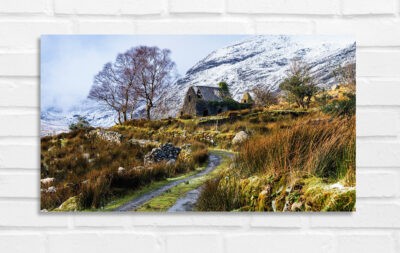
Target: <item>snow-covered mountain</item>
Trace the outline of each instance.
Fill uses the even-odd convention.
[[[117,122],[113,112],[104,108],[100,108],[96,102],[88,99],[79,104],[73,107],[66,111],[57,108],[51,107],[41,111],[41,135],[51,135],[69,131],[69,125],[74,122],[76,122],[78,116],[82,116],[86,118],[92,126],[97,127],[108,127],[113,125]]]
[[[328,87],[336,83],[332,71],[340,65],[355,62],[355,56],[356,46],[354,42],[334,40],[330,37],[282,36],[255,36],[250,38],[214,51],[196,64],[181,78],[171,85],[168,96],[170,110],[167,116],[175,116],[182,105],[184,96],[188,88],[193,85],[217,86],[220,81],[224,81],[228,83],[231,93],[236,100],[240,100],[244,92],[249,91],[256,85],[270,86],[272,90],[278,90],[279,84],[285,76],[292,60],[297,59],[308,63],[311,68],[310,73],[315,76],[319,86]],[[93,101],[84,101],[83,103],[65,113],[51,108],[41,112],[42,134],[58,132],[67,130],[69,123],[74,120],[74,115],[86,116],[93,126],[109,126],[114,124],[115,120],[113,113],[97,107]]]

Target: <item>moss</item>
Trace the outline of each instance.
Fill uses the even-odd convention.
[[[355,211],[356,196],[355,187],[344,187],[340,189],[336,188],[331,188],[332,184],[325,183],[321,178],[312,177],[304,180],[305,184],[303,190],[303,195],[302,197],[305,203],[305,211]]]
[[[76,196],[72,196],[74,197],[71,197],[61,204],[58,208],[54,209],[54,211],[62,212],[73,211],[77,211],[78,209],[78,198]]]

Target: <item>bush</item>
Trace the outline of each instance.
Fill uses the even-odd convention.
[[[333,116],[335,116],[344,117],[342,116],[350,117],[356,114],[356,96],[353,94],[346,94],[348,98],[343,100],[336,100],[324,106],[322,109],[323,112],[329,114]]]
[[[72,123],[69,125],[69,129],[72,131],[79,130],[86,130],[91,128],[90,124],[86,118],[87,117],[81,116],[76,116],[76,122]]]

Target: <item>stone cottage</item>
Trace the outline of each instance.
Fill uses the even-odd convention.
[[[227,105],[224,105],[223,100],[224,100],[220,91],[220,88],[216,87],[202,86],[191,86],[188,90],[185,97],[183,106],[180,112],[180,116],[184,115],[201,116],[206,116],[215,115],[223,112],[228,110]]]

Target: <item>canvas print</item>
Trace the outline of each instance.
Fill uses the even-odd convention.
[[[100,211],[105,212],[185,212],[189,211],[254,212],[355,212],[356,194],[356,130],[355,126],[356,106],[356,43],[352,36],[246,35],[45,35],[41,37],[41,170],[40,187],[42,212]]]

